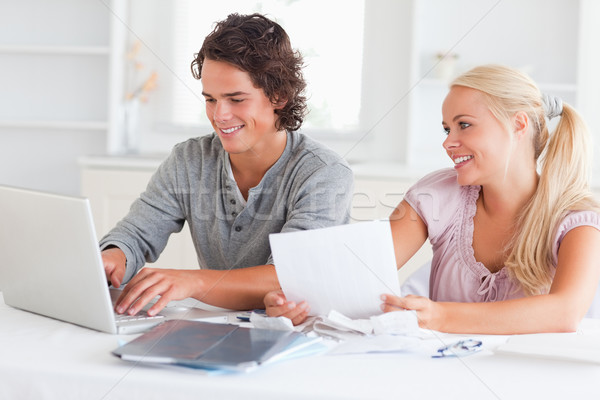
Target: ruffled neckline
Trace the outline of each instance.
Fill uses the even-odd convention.
[[[484,264],[476,260],[474,256],[473,242],[474,226],[474,219],[477,209],[477,201],[479,197],[481,186],[466,186],[463,191],[464,199],[462,213],[458,227],[458,253],[462,262],[475,276],[481,283],[476,294],[483,296],[485,301],[495,301],[497,296],[496,280],[506,280],[508,277],[505,267],[494,273],[487,269]]]

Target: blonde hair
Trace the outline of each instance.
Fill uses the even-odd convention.
[[[512,277],[518,281],[527,295],[546,293],[549,289],[554,275],[553,241],[559,224],[570,211],[589,210],[599,210],[598,206],[591,194],[589,186],[591,155],[589,151],[589,134],[583,120],[571,106],[563,104],[562,114],[554,131],[550,135],[546,121],[546,113],[541,92],[532,79],[518,70],[498,65],[486,65],[472,69],[454,80],[450,86],[463,86],[478,90],[483,93],[490,111],[503,124],[509,128],[510,120],[517,112],[526,112],[534,130],[533,139],[534,156],[538,166],[540,178],[535,193],[518,217],[514,236],[508,247],[509,253],[505,266]]]

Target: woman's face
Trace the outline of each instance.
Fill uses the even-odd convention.
[[[484,185],[490,182],[502,181],[505,177],[507,164],[511,156],[513,143],[505,127],[493,115],[486,104],[484,96],[480,91],[462,86],[453,86],[446,98],[442,107],[443,120],[442,124],[447,136],[443,143],[444,148],[451,159],[457,172],[459,185]]]

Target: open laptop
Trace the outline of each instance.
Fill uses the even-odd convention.
[[[141,332],[167,319],[182,319],[227,322],[227,313],[210,311],[188,306],[190,302],[173,302],[161,312],[158,318],[148,317],[145,312],[139,313],[140,318],[117,321],[118,315],[114,314],[113,304],[119,292],[113,292],[112,297],[106,280],[88,199],[54,194],[0,185],[0,286],[6,305],[104,332],[121,334]]]

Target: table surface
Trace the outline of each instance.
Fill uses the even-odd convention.
[[[455,335],[435,334],[413,350],[393,353],[382,353],[331,355],[326,354],[265,365],[251,372],[214,375],[191,369],[137,364],[123,361],[110,354],[113,349],[137,336],[112,335],[91,330],[12,308],[4,304],[0,293],[0,399],[198,399],[393,399],[398,398],[421,399],[577,399],[600,398],[600,365],[495,354],[492,349],[506,341],[507,336],[469,336],[483,341],[484,351],[462,358],[431,359],[431,354],[445,342],[456,340]]]

